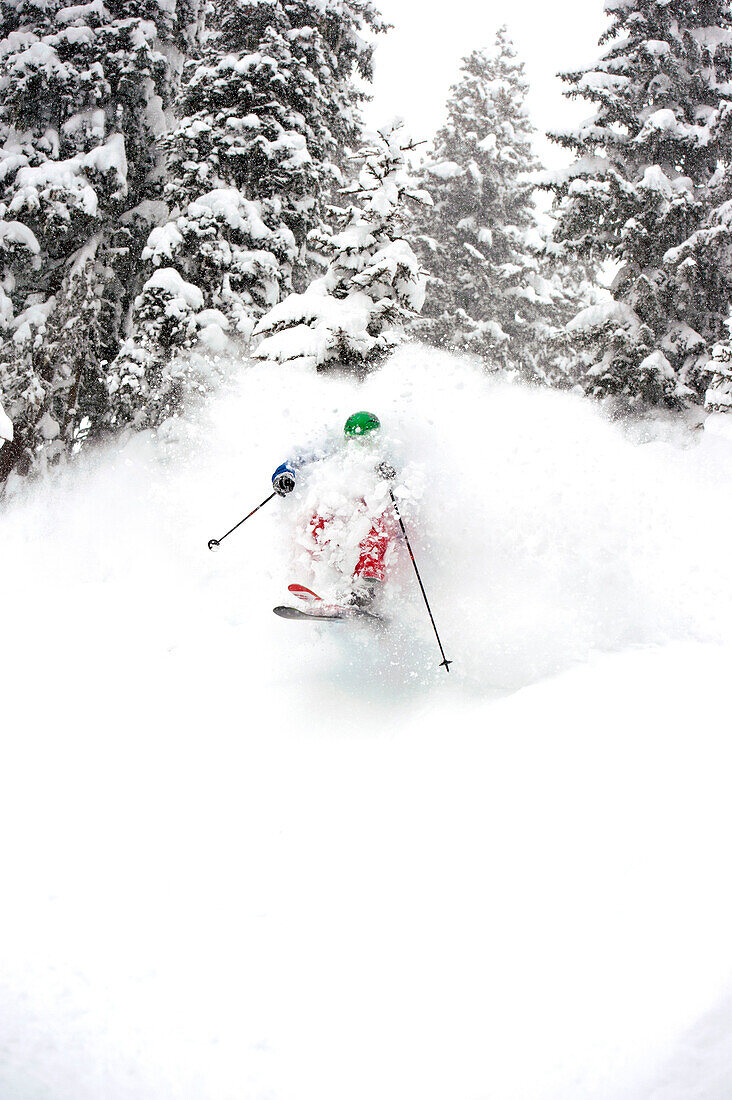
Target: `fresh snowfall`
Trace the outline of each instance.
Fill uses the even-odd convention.
[[[525,70],[506,26],[459,61],[442,119],[423,143],[400,118],[366,128],[366,93],[387,21],[368,0],[131,0],[124,3],[0,0],[0,726],[2,733],[0,961],[0,1100],[724,1100],[732,1095],[732,925],[729,679],[732,662],[732,296],[732,6],[725,0],[608,0],[596,59],[560,76],[586,121],[553,134],[557,163],[539,164]],[[342,621],[286,621],[272,609],[300,604],[289,585],[313,588]]]
[[[727,847],[730,833],[728,701],[732,598],[727,558],[732,510],[732,437],[727,433],[681,431],[663,421],[630,435],[580,398],[488,379],[475,364],[419,348],[401,351],[365,383],[321,379],[304,369],[252,366],[166,444],[138,435],[122,449],[100,449],[48,488],[35,486],[3,518],[3,559],[12,577],[3,595],[4,891],[2,953],[2,1096],[72,1100],[164,1098],[447,1098],[718,1100],[728,1084],[732,954]],[[269,469],[316,424],[335,429],[360,404],[378,409],[386,430],[404,449],[418,491],[403,512],[452,669],[445,675],[407,554],[398,548],[389,628],[287,623],[270,614],[292,580],[307,581],[292,561],[292,501],[273,501],[211,554],[206,544],[267,495]]]

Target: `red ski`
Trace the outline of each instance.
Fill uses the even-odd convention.
[[[288,591],[302,600],[309,602],[317,602],[324,603],[321,597],[311,590],[300,584],[290,584],[288,587]]]

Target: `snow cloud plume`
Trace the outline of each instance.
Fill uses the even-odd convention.
[[[237,380],[196,419],[132,437],[123,451],[102,449],[4,505],[0,523],[7,584],[1,603],[6,789],[0,812],[6,847],[0,1001],[5,1053],[0,1093],[76,1100],[205,1099],[310,1100],[500,1097],[504,1100],[632,1100],[664,1091],[673,1100],[723,1092],[732,906],[723,867],[730,828],[726,724],[728,649],[703,642],[728,641],[732,591],[727,568],[732,448],[723,417],[716,432],[691,432],[658,418],[629,434],[584,400],[496,381],[469,361],[407,346],[364,383],[283,366],[240,364]],[[398,547],[387,600],[391,624],[385,632],[284,622],[271,614],[293,577],[293,522],[307,497],[274,500],[212,554],[205,548],[270,493],[269,475],[296,445],[323,431],[335,434],[357,408],[375,411],[401,481],[404,517],[453,669],[444,674],[407,555]]]

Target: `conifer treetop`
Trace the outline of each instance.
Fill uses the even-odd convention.
[[[311,283],[303,294],[291,294],[266,314],[253,332],[264,338],[254,355],[273,362],[294,361],[319,368],[330,365],[365,368],[375,363],[401,341],[404,322],[421,308],[424,298],[424,278],[417,259],[406,237],[409,203],[430,203],[430,197],[413,181],[406,156],[415,146],[405,134],[400,119],[376,133],[357,155],[362,164],[356,181],[342,190],[343,195],[357,200],[350,205],[331,208],[334,228],[312,233],[313,243],[329,261],[325,274]]]
[[[435,159],[448,159],[456,154],[464,161],[466,148],[472,148],[479,159],[481,154],[489,155],[508,170],[525,171],[528,165],[537,167],[531,148],[532,127],[525,106],[525,99],[528,89],[523,62],[518,60],[515,48],[504,25],[497,33],[494,47],[476,49],[462,60],[460,80],[451,88],[447,106],[447,120],[434,137]]]
[[[501,27],[491,48],[477,49],[463,59],[460,78],[451,90],[445,124],[440,128],[424,165],[424,181],[434,200],[434,209],[423,211],[417,240],[423,265],[430,275],[423,317],[414,322],[414,332],[433,343],[471,349],[485,358],[495,368],[519,371],[530,378],[545,377],[536,353],[565,295],[557,280],[536,221],[533,177],[539,165],[532,148],[533,128],[524,105],[528,87],[524,69],[505,27]]]
[[[704,239],[698,235],[722,198],[721,182],[732,155],[732,11],[728,0],[614,0],[605,5],[611,24],[601,40],[602,56],[592,67],[563,74],[569,98],[581,98],[593,104],[594,114],[577,127],[549,135],[576,154],[571,167],[543,174],[540,182],[556,194],[557,236],[574,253],[619,264],[612,293],[633,312],[633,321],[619,330],[608,316],[586,340],[603,356],[588,375],[591,392],[622,394],[633,402],[662,400],[674,406],[704,394],[705,348],[719,338],[730,295],[716,257],[702,256]]]
[[[729,105],[723,97],[729,94],[732,52],[732,15],[728,0],[705,0],[695,4],[684,0],[620,0],[606,4],[606,11],[613,21],[600,43],[608,48],[592,68],[560,74],[569,87],[566,94],[569,98],[581,98],[595,104],[595,114],[575,129],[553,132],[551,137],[578,153],[599,156],[600,160],[586,165],[589,175],[604,167],[608,172],[616,161],[622,164],[625,176],[641,178],[648,164],[659,166],[671,180],[688,176],[694,184],[713,176],[731,124]]]

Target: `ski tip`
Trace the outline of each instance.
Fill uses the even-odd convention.
[[[330,612],[324,612],[320,613],[310,610],[303,610],[299,608],[283,605],[273,608],[273,612],[280,617],[291,620],[316,622],[339,621],[343,621],[347,617],[340,612],[336,613]]]
[[[301,618],[301,616],[298,609],[282,605],[283,606],[277,606],[273,608],[273,613],[280,617],[288,619]]]
[[[310,589],[303,585],[296,583],[288,585],[288,591],[292,594],[305,601],[323,603],[322,597],[315,593]]]

